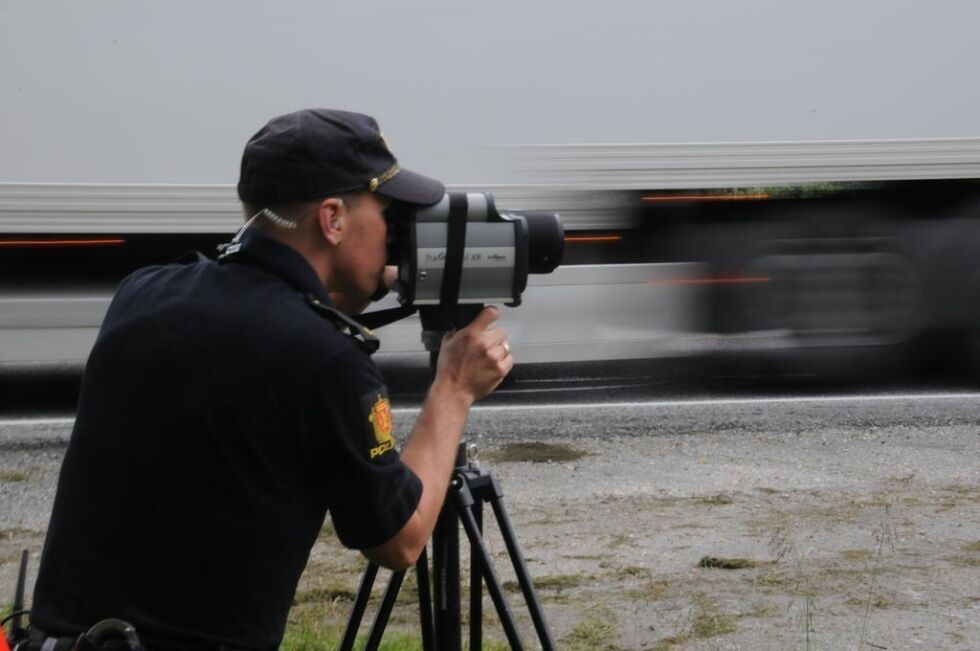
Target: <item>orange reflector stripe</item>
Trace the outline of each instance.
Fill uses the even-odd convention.
[[[728,195],[645,195],[641,197],[642,201],[647,202],[678,202],[682,201],[695,202],[716,202],[739,201],[768,200],[771,195],[764,193],[759,194]]]
[[[654,280],[647,281],[647,284],[661,285],[713,285],[738,284],[769,283],[772,279],[768,277],[719,277],[717,278],[702,278]]]
[[[574,243],[586,243],[609,242],[618,242],[623,240],[623,235],[599,235],[595,236],[577,235],[564,236],[565,242]]]
[[[126,239],[116,238],[111,239],[72,239],[50,240],[46,239],[28,240],[0,240],[0,247],[15,248],[39,248],[80,247],[113,246],[121,245],[126,243]]]

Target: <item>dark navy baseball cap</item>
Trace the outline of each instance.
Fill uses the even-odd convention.
[[[243,153],[238,193],[241,200],[249,204],[266,206],[289,202],[314,199],[347,192],[368,191],[410,204],[429,205],[438,202],[445,194],[445,186],[440,182],[400,167],[387,145],[374,118],[360,113],[326,109],[306,109],[273,118],[247,142]]]

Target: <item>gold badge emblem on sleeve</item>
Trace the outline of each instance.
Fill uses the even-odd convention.
[[[379,394],[371,409],[368,419],[372,424],[377,445],[369,449],[370,458],[375,458],[394,448],[395,442],[393,435],[393,425],[389,399]]]

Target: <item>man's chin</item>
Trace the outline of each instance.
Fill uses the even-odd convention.
[[[370,301],[369,297],[349,293],[333,292],[329,292],[330,298],[332,303],[335,308],[348,315],[353,316],[360,313],[366,308]]]

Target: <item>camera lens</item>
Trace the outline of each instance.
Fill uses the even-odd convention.
[[[552,272],[561,262],[564,246],[564,236],[563,227],[558,215],[553,213],[539,212],[522,212],[521,214],[526,221],[528,232],[528,269],[529,273],[543,274]]]

